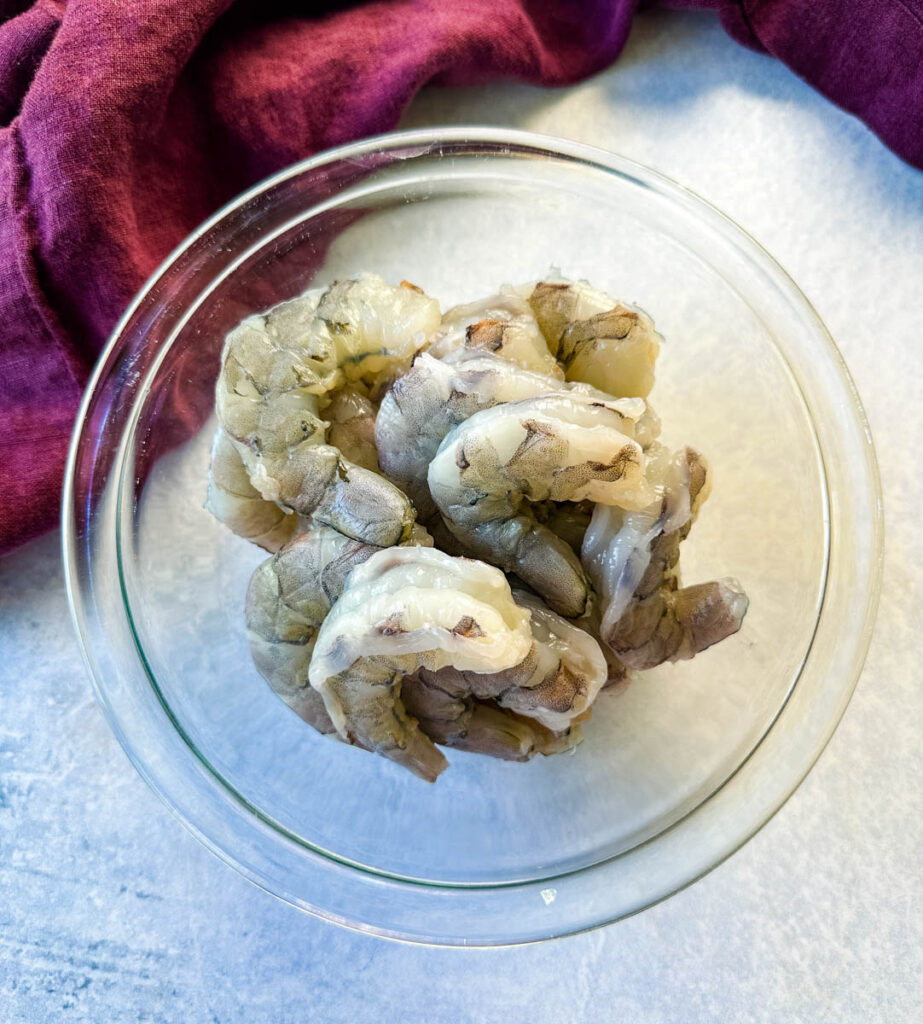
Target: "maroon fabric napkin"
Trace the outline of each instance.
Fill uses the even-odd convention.
[[[324,147],[392,128],[414,93],[427,82],[464,85],[504,76],[549,85],[569,83],[600,70],[616,58],[624,44],[639,0],[379,0],[361,5],[284,3],[277,0],[42,0],[0,0],[0,552],[55,524],[68,437],[88,373],[114,323],[148,275],[178,242],[223,202],[265,176]],[[861,117],[904,159],[923,167],[923,0],[680,0],[671,6],[716,7],[727,30],[739,41],[778,57],[837,103]]]

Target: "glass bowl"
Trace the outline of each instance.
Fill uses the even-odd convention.
[[[63,548],[72,611],[101,704],[116,734],[140,773],[198,838],[247,877],[286,901],[336,922],[383,935],[438,944],[509,944],[561,936],[617,920],[668,896],[714,867],[763,825],[798,785],[832,734],[854,688],[870,638],[878,592],[882,545],[880,494],[872,440],[854,388],[823,323],[781,268],[742,230],[689,191],[628,160],[577,144],[514,131],[446,129],[395,134],[336,149],[288,169],[237,199],[192,235],[147,283],[118,326],[95,372],[73,437],[63,503]],[[365,270],[415,282],[447,305],[546,274],[552,266],[649,310],[665,338],[653,397],[670,443],[689,442],[707,455],[715,471],[715,489],[682,553],[686,582],[734,574],[750,594],[750,610],[740,633],[692,661],[647,672],[618,694],[603,693],[577,753],[518,765],[449,750],[450,769],[430,786],[394,765],[315,734],[272,694],[250,663],[241,612],[248,577],[265,553],[230,534],[203,509],[216,375],[223,335],[244,316],[315,285]]]

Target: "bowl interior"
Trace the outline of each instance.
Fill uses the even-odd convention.
[[[123,448],[119,491],[118,571],[136,642],[165,708],[207,769],[255,815],[297,842],[372,871],[421,881],[489,886],[554,877],[605,861],[661,833],[712,795],[751,754],[795,687],[814,634],[824,590],[829,521],[824,470],[811,417],[784,355],[786,335],[797,329],[743,256],[685,206],[625,174],[511,156],[411,160],[368,169],[322,204],[306,201],[278,226],[235,250],[236,262],[185,311],[146,380]],[[646,308],[665,337],[652,401],[663,419],[666,442],[692,444],[707,456],[715,472],[715,487],[682,551],[685,583],[729,575],[739,577],[751,599],[742,632],[694,660],[641,674],[622,692],[601,695],[577,753],[520,765],[449,751],[450,769],[431,787],[391,764],[315,735],[271,693],[251,664],[243,624],[243,601],[249,575],[265,554],[228,533],[203,509],[210,438],[214,427],[211,392],[224,332],[242,317],[312,286],[369,269],[392,281],[411,280],[448,305],[492,292],[502,282],[538,278],[554,267]]]

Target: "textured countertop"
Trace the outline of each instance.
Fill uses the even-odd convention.
[[[20,1022],[409,1022],[772,1021],[898,1022],[923,1020],[921,693],[917,638],[921,621],[923,397],[923,175],[900,163],[864,126],[821,99],[782,66],[729,42],[712,16],[663,13],[639,17],[627,50],[615,68],[582,85],[557,92],[508,84],[459,91],[429,90],[406,113],[405,127],[476,122],[528,128],[596,144],[652,165],[704,195],[744,226],[778,258],[818,308],[852,369],[877,442],[885,497],[887,556],[880,614],[866,668],[845,718],[816,768],[788,804],[746,847],[696,885],[634,919],[576,938],[510,950],[436,950],[404,946],[349,932],[299,913],[253,887],[197,844],[137,776],[101,718],[73,637],[64,597],[57,536],[46,537],[0,561],[0,1020]]]

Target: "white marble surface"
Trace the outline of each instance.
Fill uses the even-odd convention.
[[[475,122],[525,127],[595,143],[653,165],[717,203],[772,251],[815,303],[848,360],[869,414],[881,461],[888,535],[886,571],[878,627],[860,685],[839,730],[811,776],[781,812],[745,848],[694,887],[631,920],[590,934],[534,947],[480,951],[427,950],[354,934],[303,915],[255,889],[199,846],[146,788],[118,747],[93,700],[68,619],[55,536],[43,539],[0,561],[0,1021],[323,1022],[675,1022],[728,1021],[908,1022],[923,1019],[923,939],[921,729],[923,714],[916,635],[920,630],[923,490],[923,345],[923,175],[903,165],[859,123],[835,109],[774,62],[733,45],[710,15],[642,15],[619,65],[583,85],[555,92],[505,84],[480,89],[425,92],[404,118],[406,126]]]

